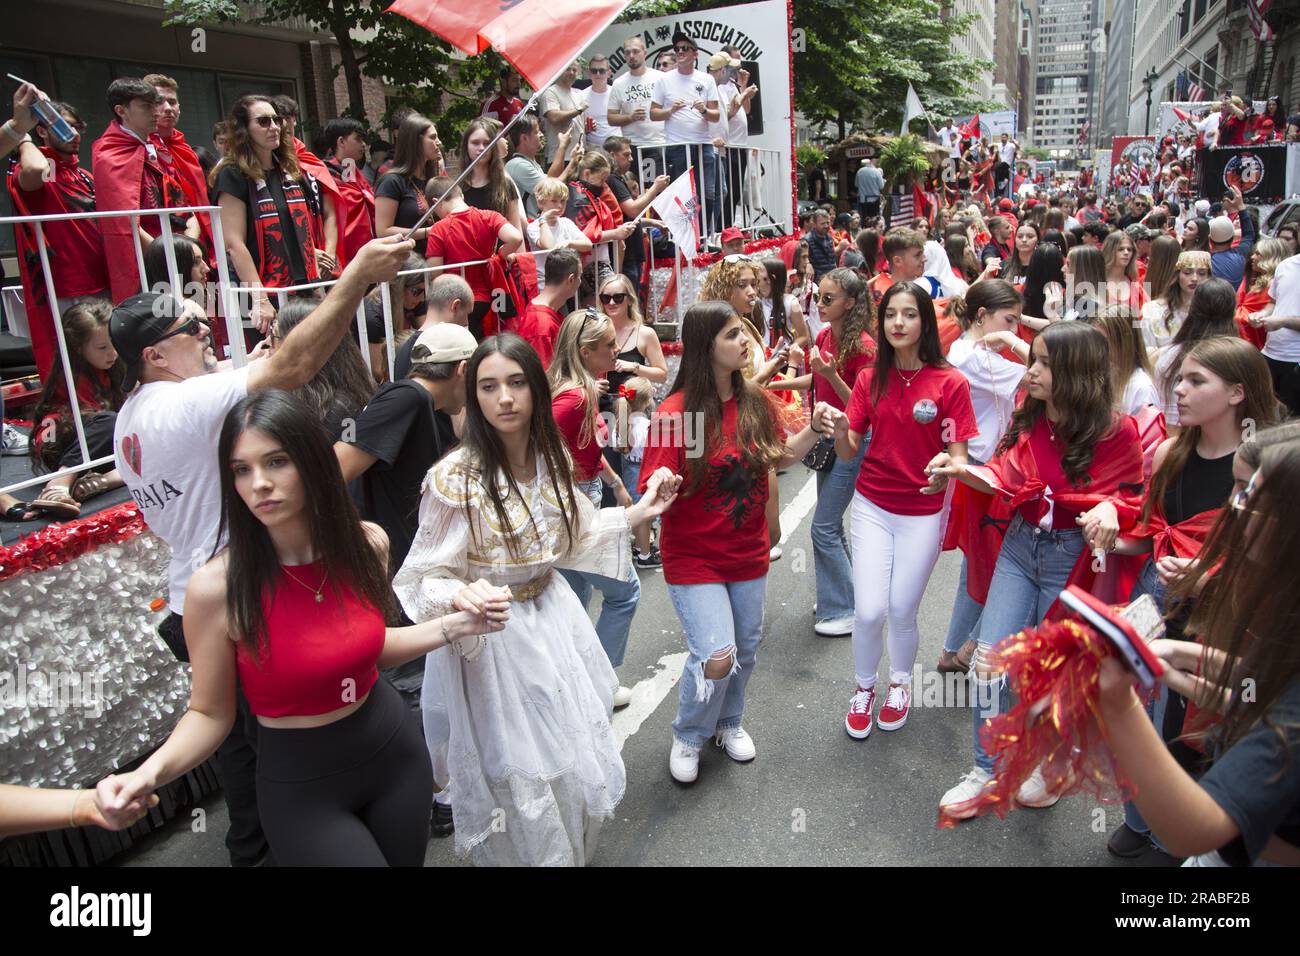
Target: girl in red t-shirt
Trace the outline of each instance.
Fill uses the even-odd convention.
[[[946,451],[953,459],[965,462],[967,440],[979,434],[966,377],[944,360],[933,301],[917,283],[899,282],[886,292],[880,304],[875,364],[858,375],[846,413],[823,401],[816,409],[820,427],[833,430],[840,459],[855,460],[868,431],[872,440],[859,470],[853,504],[854,600],[853,644],[857,684],[845,721],[846,732],[856,739],[865,739],[871,731],[877,671],[884,648],[884,624],[889,621],[890,682],[878,722],[884,731],[901,729],[910,710],[912,672],[919,641],[916,613],[941,549],[946,500],[933,494],[943,490],[945,480],[928,472],[933,459]]]
[[[621,479],[601,453],[608,436],[608,424],[599,411],[599,396],[608,391],[607,373],[613,370],[617,355],[617,343],[611,319],[592,308],[572,313],[561,325],[548,375],[551,392],[553,416],[572,458],[574,484],[599,509],[602,496],[602,483],[610,486],[620,507],[630,507],[633,502]],[[634,572],[628,581],[588,572],[564,569],[560,571],[586,608],[594,588],[602,591],[602,610],[595,631],[612,666],[616,668],[622,665],[632,622],[640,597],[639,581]],[[614,707],[622,707],[631,702],[631,690],[621,685],[615,695]]]
[[[711,737],[737,762],[755,758],[754,743],[742,727],[745,689],[753,671],[761,637],[770,545],[765,511],[771,469],[798,460],[811,449],[817,436],[810,425],[788,440],[782,432],[772,399],[744,374],[757,345],[734,308],[725,301],[705,301],[692,306],[684,316],[682,362],[672,389],[652,420],[641,469],[641,490],[661,466],[684,478],[682,492],[661,518],[661,547],[665,580],[685,633],[689,653],[680,682],[678,714],[674,722],[670,772],[682,784],[696,780],[700,747]]]

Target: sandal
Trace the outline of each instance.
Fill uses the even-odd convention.
[[[41,493],[39,497],[29,502],[30,506],[52,514],[59,519],[70,519],[78,517],[81,511],[80,504],[69,494],[68,490],[61,486],[48,485]]]
[[[0,521],[18,523],[32,520],[37,516],[27,503],[18,501],[0,513]]]
[[[84,502],[88,499],[120,487],[124,484],[120,478],[115,480],[110,478],[107,474],[91,471],[80,476],[71,487],[71,497],[77,502]]]

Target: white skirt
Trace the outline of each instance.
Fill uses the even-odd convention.
[[[454,810],[456,851],[480,865],[535,866],[582,866],[592,858],[601,820],[612,816],[625,791],[626,773],[610,723],[613,695],[619,684],[587,614],[564,579],[555,573],[550,584],[535,600],[513,604],[506,630],[489,636],[480,655],[467,661],[450,647],[427,655],[422,700],[426,738],[441,785],[445,766]]]

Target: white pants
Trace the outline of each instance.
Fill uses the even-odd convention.
[[[898,515],[885,511],[855,491],[852,503],[853,574],[855,610],[852,638],[857,683],[863,689],[874,687],[884,647],[883,629],[887,618],[891,683],[910,684],[919,642],[917,619],[919,606],[940,551],[947,510],[933,515],[912,516]]]

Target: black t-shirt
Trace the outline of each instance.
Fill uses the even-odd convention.
[[[221,194],[228,194],[245,204],[245,243],[264,285],[274,287],[305,283],[317,278],[311,234],[313,218],[320,217],[321,204],[315,179],[303,170],[298,180],[285,179],[277,163],[267,172],[265,181],[255,185],[234,163],[221,165],[211,191],[212,202],[218,202]]]
[[[483,210],[501,212],[493,203],[490,183],[480,187],[469,186],[464,184],[461,186],[463,197],[467,205]]]
[[[633,232],[625,242],[624,247],[624,262],[635,264],[644,261],[644,249],[642,228],[639,223]],[[634,198],[630,188],[620,175],[611,175],[608,180],[609,186],[619,204],[630,201]]]
[[[428,470],[448,449],[440,445],[431,395],[418,384],[407,379],[382,384],[357,419],[354,446],[379,459],[349,487],[363,518],[377,522],[387,532],[390,542],[390,569],[395,570],[400,567],[410,549],[417,527],[422,482]]]
[[[394,222],[395,226],[408,229],[414,226],[428,209],[428,203],[422,188],[418,188],[411,180],[401,174],[387,173],[381,177],[374,188],[375,196],[395,200],[398,204],[397,212]]]

